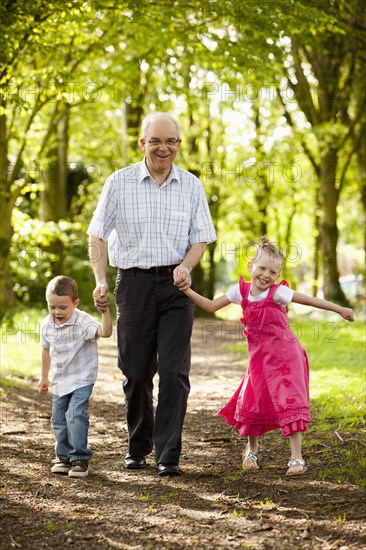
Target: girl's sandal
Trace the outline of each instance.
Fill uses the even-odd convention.
[[[307,467],[305,465],[305,461],[302,459],[291,459],[288,463],[288,467],[289,467],[286,473],[287,476],[299,475],[303,474],[307,471]]]
[[[242,465],[243,469],[250,470],[257,470],[260,468],[259,467],[257,463],[258,458],[257,457],[257,452],[252,451],[248,448],[242,450]]]

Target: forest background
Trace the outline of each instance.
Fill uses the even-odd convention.
[[[1,0],[0,5],[0,226],[1,401],[4,437],[3,468],[8,477],[0,489],[9,510],[19,517],[18,500],[24,502],[24,477],[33,476],[35,498],[41,485],[49,485],[44,473],[45,448],[52,445],[39,439],[40,402],[37,387],[40,365],[39,327],[46,313],[45,288],[50,278],[61,273],[71,275],[79,284],[81,307],[96,314],[92,300],[94,278],[88,257],[86,231],[106,178],[115,170],[144,158],[138,144],[142,117],[153,111],[170,111],[180,122],[183,139],[176,163],[201,177],[219,239],[209,247],[193,276],[198,290],[208,296],[223,292],[243,274],[261,234],[267,233],[288,257],[282,275],[295,289],[355,307],[356,322],[351,324],[328,312],[289,309],[290,323],[309,354],[311,369],[311,409],[315,424],[303,447],[313,463],[312,478],[333,482],[332,491],[343,499],[346,509],[330,520],[359,532],[358,518],[365,517],[357,498],[348,494],[354,483],[365,491],[365,339],[364,316],[366,177],[366,6],[364,0],[226,0],[53,1]],[[240,338],[230,345],[234,322],[206,320],[207,333],[198,333],[201,321],[197,321],[193,374],[216,386],[214,399],[229,393],[227,366],[239,354],[241,359],[234,376],[241,376],[247,353]],[[120,405],[121,391],[116,389],[115,338],[106,355],[116,401],[111,404],[108,384],[98,383],[108,397],[98,413],[98,426],[105,425],[108,411]],[[43,523],[37,503],[31,502],[20,538],[33,537],[34,526]],[[243,479],[232,477],[231,461],[227,461],[216,479],[237,479],[229,491],[238,496]],[[24,470],[24,453],[35,435],[41,459],[29,454],[30,472]],[[113,528],[106,517],[105,533],[119,540],[120,513]],[[308,501],[313,502],[320,493],[317,483],[304,485]],[[126,496],[114,482],[107,486],[117,502]],[[216,456],[228,457],[237,443],[228,448],[225,437]],[[307,500],[294,487],[291,503],[295,508]],[[47,521],[35,543],[44,538],[48,547],[51,524]],[[203,453],[197,480],[197,495],[202,495],[200,472],[205,470]],[[226,316],[239,320],[240,308],[231,305]],[[132,510],[138,525],[145,510],[137,504]],[[24,419],[26,439],[13,437]],[[105,428],[116,435],[113,450],[121,445],[119,429]],[[218,349],[223,343],[226,349],[222,365],[217,363]],[[115,269],[109,268],[110,289],[114,287]],[[82,537],[95,523],[93,518],[87,529],[81,520]],[[101,459],[110,471],[108,449]],[[64,506],[56,487],[55,506]],[[273,486],[269,469],[263,485]],[[328,522],[321,535],[330,538]],[[105,435],[102,430],[99,443],[104,449]],[[204,403],[204,394],[198,393],[197,402]],[[276,450],[274,454],[285,464],[285,458]],[[74,498],[72,487],[64,499]],[[348,502],[354,501],[358,510],[350,509]],[[49,436],[48,413],[45,432]],[[181,531],[179,514],[175,523]],[[206,342],[209,335],[215,345]]]
[[[365,272],[366,148],[366,122],[365,55],[366,35],[365,2],[357,0],[189,1],[142,0],[138,2],[105,0],[56,2],[41,0],[1,1],[0,100],[0,184],[1,228],[0,308],[3,321],[10,320],[17,306],[44,307],[44,289],[51,276],[66,273],[78,280],[83,307],[92,307],[91,295],[94,283],[87,252],[86,230],[103,185],[110,173],[144,157],[138,145],[141,118],[153,111],[170,111],[180,121],[183,141],[176,163],[198,175],[203,183],[218,236],[195,271],[197,289],[208,296],[226,288],[244,272],[255,243],[266,232],[288,257],[283,276],[295,287],[340,303],[359,304]],[[346,290],[347,277],[353,288]]]

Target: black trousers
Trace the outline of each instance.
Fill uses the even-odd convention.
[[[123,384],[126,402],[126,409],[129,439],[129,454],[133,456],[147,456],[155,446],[155,463],[178,464],[181,451],[182,430],[190,388],[189,377],[191,354],[190,343],[193,321],[193,304],[186,295],[173,285],[173,274],[158,274],[154,272],[142,272],[137,269],[118,270],[115,294],[117,308],[118,364],[125,377]],[[153,398],[153,378],[157,372],[159,376],[158,401],[154,419]]]

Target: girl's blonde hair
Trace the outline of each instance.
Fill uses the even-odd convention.
[[[267,235],[265,235],[260,238],[260,242],[257,246],[256,251],[250,262],[254,262],[258,260],[265,251],[273,261],[273,259],[279,260],[282,264],[284,261],[284,256],[280,250],[268,239]]]

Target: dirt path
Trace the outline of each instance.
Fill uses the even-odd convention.
[[[126,452],[127,442],[120,373],[117,368],[115,342],[111,339],[101,345],[100,375],[96,385],[90,409],[91,421],[89,442],[95,453],[89,478],[78,480],[50,474],[49,469],[53,453],[53,437],[49,429],[50,399],[39,397],[35,381],[13,380],[23,386],[3,386],[2,391],[1,483],[0,488],[1,510],[1,533],[0,548],[45,549],[70,546],[79,550],[100,549],[236,549],[366,549],[365,494],[358,486],[321,481],[322,464],[322,441],[315,455],[306,457],[310,467],[306,475],[289,479],[284,476],[289,448],[277,433],[267,434],[261,445],[261,471],[252,475],[240,470],[241,439],[215,413],[232,393],[241,378],[245,361],[243,356],[226,352],[227,343],[241,340],[241,324],[219,321],[196,321],[193,338],[192,388],[184,433],[184,447],[181,464],[185,474],[178,478],[158,478],[152,455],[147,469],[137,472],[126,471],[123,467],[123,458]]]

